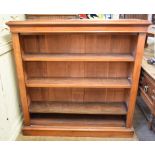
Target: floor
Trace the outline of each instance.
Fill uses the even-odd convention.
[[[132,138],[100,138],[84,137],[55,137],[45,136],[47,137],[43,136],[24,136],[21,134],[17,137],[16,141],[136,141],[138,140],[136,136],[136,135]]]
[[[134,128],[137,136],[140,141],[155,141],[155,133],[152,131],[148,129],[147,123],[145,118],[143,114],[138,107],[136,107],[134,119]],[[150,37],[152,38],[149,37],[147,41],[148,45],[147,49],[146,47],[145,50],[144,54],[145,58],[150,57],[150,55],[153,56],[155,46],[155,42],[154,38]],[[143,102],[143,100],[139,98],[137,98],[137,102]]]
[[[146,119],[145,120],[144,114],[143,114],[138,106],[136,106],[136,108],[134,118],[134,126],[135,132],[137,136],[137,138],[141,141],[155,141],[155,133],[153,131],[149,130]],[[137,102],[144,102],[142,99],[138,98]]]

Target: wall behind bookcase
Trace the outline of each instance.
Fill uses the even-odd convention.
[[[20,107],[17,83],[15,67],[15,65],[12,54],[12,46],[11,35],[8,27],[5,25],[6,21],[15,20],[20,20],[25,19],[25,15],[6,14],[2,15],[1,13],[0,18],[0,140],[15,140],[20,131],[22,123],[22,118],[21,114]]]

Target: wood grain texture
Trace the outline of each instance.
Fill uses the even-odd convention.
[[[74,33],[63,33],[57,34],[53,33],[53,34],[48,33],[48,34],[44,33],[43,34],[39,34],[33,35],[32,34],[26,35],[21,35],[21,41],[23,45],[23,51],[27,54],[79,54],[84,54],[82,53],[91,54],[131,54],[133,50],[134,37],[135,38],[137,37],[137,33],[133,34],[127,33],[121,33],[123,34],[117,33],[106,33],[102,34],[102,33],[95,34],[79,33],[80,34]]]
[[[10,26],[17,25],[15,26],[20,25],[25,25],[23,26],[27,25],[31,26],[36,25],[43,25],[41,26],[49,25],[47,26],[56,25],[81,25],[79,26],[86,25],[106,25],[104,26],[111,25],[125,25],[129,26],[134,25],[144,25],[142,26],[146,25],[147,26],[151,24],[152,23],[146,20],[132,19],[125,20],[127,19],[115,20],[96,20],[82,19],[84,20],[78,19],[69,20],[65,19],[60,19],[62,20],[34,20],[18,21],[10,21],[6,23]]]
[[[132,125],[134,111],[136,98],[137,94],[138,87],[138,83],[140,74],[140,71],[142,60],[144,48],[144,46],[146,35],[145,33],[140,33],[138,39],[137,45],[135,53],[135,60],[132,76],[132,84],[130,92],[130,95],[128,103],[128,110],[127,119],[126,126],[130,128]]]
[[[77,62],[82,61],[92,61],[90,62],[95,61],[95,62],[102,61],[114,61],[123,62],[121,61],[126,62],[132,62],[134,61],[134,57],[132,55],[126,54],[104,54],[106,55],[98,54],[41,54],[37,55],[33,54],[26,54],[24,55],[23,56],[23,60],[26,61],[79,61]]]
[[[155,107],[154,103],[153,105],[151,100],[152,99],[150,99],[143,89],[140,87],[140,95],[146,103],[150,110],[153,115],[155,115],[155,110],[154,112]]]
[[[97,116],[84,115],[57,115],[53,115],[51,116],[43,117],[37,116],[33,116],[31,120],[31,126],[24,126],[23,131],[24,135],[28,135],[55,136],[63,136],[92,137],[132,137],[134,133],[133,128],[129,129],[125,128],[125,123],[122,117]]]
[[[17,75],[19,88],[20,96],[21,103],[24,117],[24,124],[26,125],[30,125],[30,119],[29,112],[28,103],[26,91],[25,80],[23,66],[21,55],[21,49],[19,39],[19,34],[13,33],[12,35],[13,43],[13,47],[14,53],[13,53],[14,55],[16,66]]]
[[[97,114],[114,115],[126,115],[127,110],[126,108],[126,104],[124,103],[115,103],[91,102],[32,102],[30,106],[30,112],[33,113],[60,113],[77,114]]]
[[[142,68],[141,73],[139,87],[139,94],[143,99],[145,102],[145,103],[149,109],[149,110],[151,113],[153,117],[155,114],[155,101],[154,97],[155,87],[154,79],[143,69]],[[143,104],[139,103],[141,104],[139,104],[143,111],[143,109],[146,110],[143,108]],[[151,120],[151,116],[150,118],[147,120]],[[147,113],[148,115],[148,112]]]
[[[47,79],[41,78],[35,78],[31,79],[27,79],[26,82],[26,86],[29,87],[45,87],[62,88],[130,88],[131,86],[131,85],[128,79],[112,79],[92,78],[45,78]]]
[[[125,127],[125,121],[124,116],[116,115],[117,116],[103,115],[95,115],[79,114],[81,115],[73,114],[37,114],[31,114],[31,124],[34,125],[45,125],[45,127],[51,126],[55,127],[53,126],[62,127],[60,126],[65,127],[69,126],[74,128],[75,127],[79,126],[79,128],[85,127],[83,128],[92,127],[92,128],[99,127]]]
[[[131,64],[127,62],[26,62],[25,65],[25,69],[27,74],[27,78],[29,79],[34,78],[43,78],[41,77],[48,78],[59,78],[57,77],[64,78],[73,78],[77,77],[90,78],[123,78],[127,79],[130,75],[130,70],[132,70],[133,66],[131,66]]]
[[[27,135],[32,136],[30,135],[37,136],[61,136],[78,137],[110,137],[115,138],[113,137],[126,138],[133,137],[134,133],[134,131],[133,129],[129,129],[122,127],[106,127],[100,128],[102,127],[96,128],[98,127],[92,128],[90,128],[90,126],[88,131],[88,127],[84,128],[74,127],[75,128],[70,128],[70,126],[67,126],[67,128],[58,127],[54,127],[36,126],[24,126],[22,130],[24,135]]]
[[[64,33],[66,32],[75,33],[83,32],[88,33],[86,32],[93,33],[112,32],[128,32],[126,33],[133,32],[145,32],[147,31],[147,27],[150,23],[149,21],[143,20],[101,20],[79,20],[75,19],[77,20],[42,20],[18,21],[17,22],[11,21],[6,24],[9,25],[11,29],[11,32],[26,33],[36,33],[41,32],[50,33],[54,32],[55,33]]]
[[[30,94],[31,101],[34,102],[40,101],[42,102],[47,101],[62,102],[66,101],[67,102],[125,102],[126,100],[126,94],[128,97],[129,93],[125,91],[127,89],[104,89],[100,88],[96,89],[96,88],[91,89],[91,88],[87,89],[83,88],[28,88],[28,94]]]

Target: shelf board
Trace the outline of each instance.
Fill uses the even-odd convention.
[[[30,113],[55,113],[72,114],[97,114],[114,115],[126,115],[127,111],[127,108],[125,103],[116,102],[114,103],[110,103],[98,102],[100,103],[92,102],[56,102],[31,102],[30,107]]]
[[[118,62],[116,61],[121,62],[119,61],[124,62],[132,62],[134,61],[134,57],[132,55],[128,54],[76,54],[70,53],[68,54],[25,54],[22,56],[24,61],[96,61],[94,62],[103,61],[113,61]]]
[[[37,125],[52,126],[72,128],[82,128],[93,127],[91,128],[100,127],[125,127],[125,120],[123,116],[111,116],[93,115],[79,115],[73,114],[75,115],[65,114],[41,114],[43,115],[37,114],[33,114],[33,117],[31,117],[31,125]]]
[[[100,115],[77,115],[67,114],[69,115],[63,114],[51,114],[31,114],[30,124],[32,125],[28,126],[24,126],[22,130],[24,135],[49,136],[59,136],[80,137],[113,137],[111,138],[117,137],[121,138],[126,137],[133,137],[134,133],[134,132],[133,128],[126,128],[125,116],[119,116],[121,115],[116,116],[112,116],[104,115],[106,116]]]
[[[109,79],[111,78],[106,79],[102,78],[31,78],[26,80],[26,86],[29,87],[43,87],[64,88],[130,88],[131,86],[131,84],[129,80],[124,78],[119,79],[113,78]]]
[[[111,138],[118,137],[133,137],[134,132],[133,128],[126,128],[125,125],[125,118],[121,116],[111,116],[93,115],[93,117],[90,115],[82,116],[84,115],[54,115],[46,116],[44,117],[39,114],[38,116],[35,115],[31,116],[30,122],[31,126],[24,126],[22,130],[24,135],[54,136],[59,136],[80,137],[113,137]]]

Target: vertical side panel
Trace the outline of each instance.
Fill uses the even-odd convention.
[[[145,33],[140,33],[138,37],[137,47],[136,48],[135,55],[135,59],[133,71],[131,80],[132,84],[131,91],[130,89],[130,94],[128,104],[128,111],[127,116],[126,127],[132,127],[133,116],[135,107],[135,103],[137,94],[138,84],[140,73],[140,71],[142,60],[144,48],[144,46],[146,35]]]
[[[28,101],[26,93],[25,79],[24,74],[22,59],[21,54],[21,50],[19,38],[19,34],[17,33],[13,33],[12,35],[13,43],[14,59],[15,57],[16,68],[18,80],[19,89],[20,93],[20,98],[22,106],[22,108],[24,119],[24,125],[30,125],[30,118],[28,105]]]

